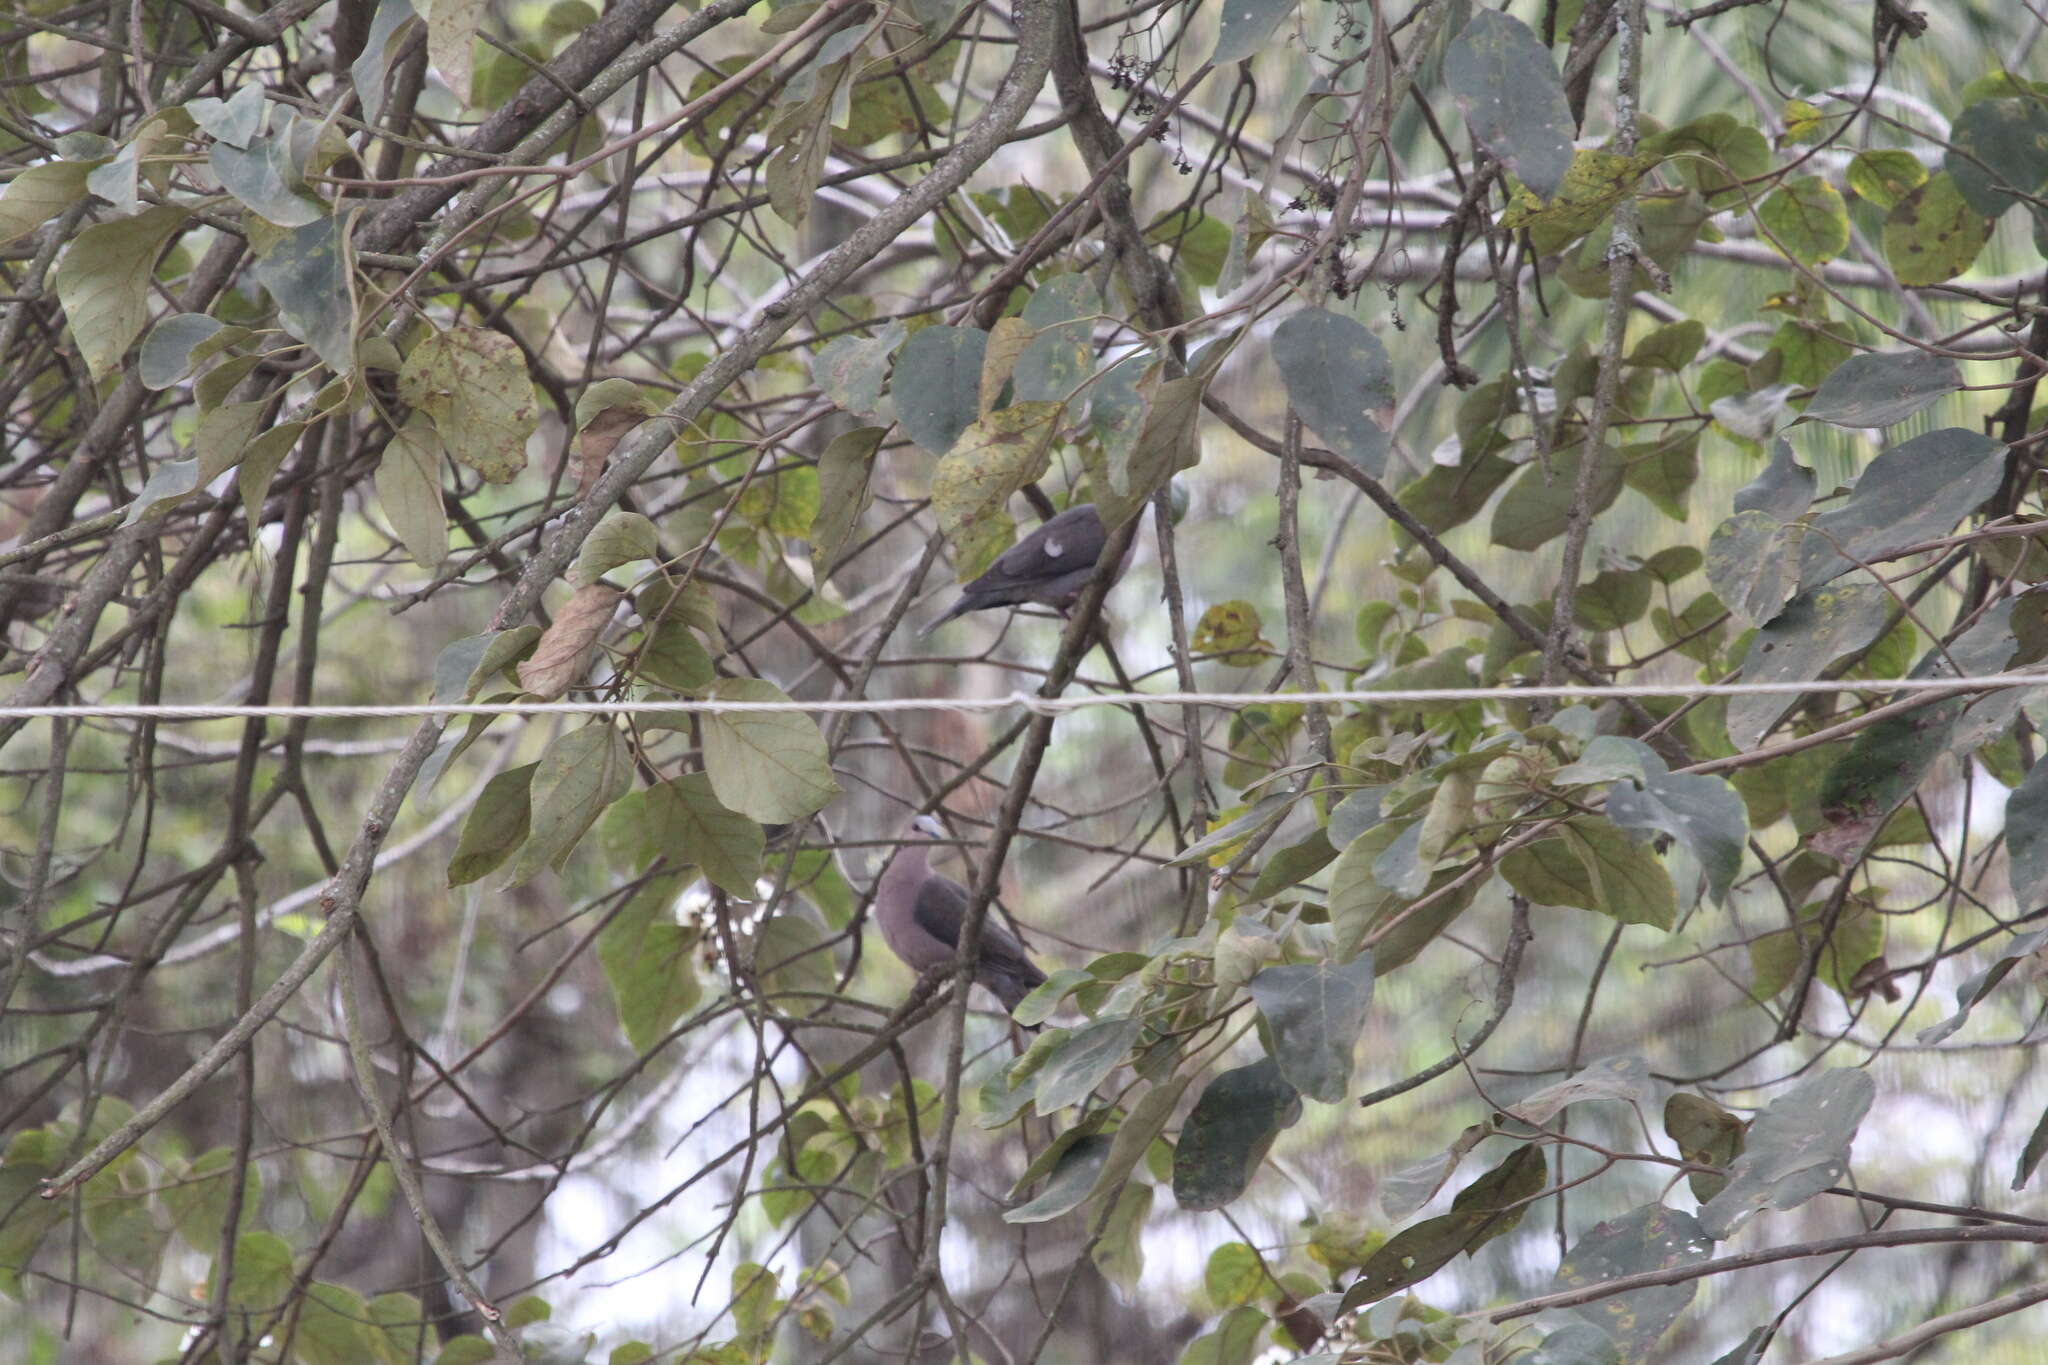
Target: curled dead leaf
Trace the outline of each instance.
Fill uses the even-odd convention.
[[[606,583],[593,583],[578,590],[543,634],[532,655],[518,665],[517,672],[522,688],[546,701],[559,698],[587,667],[589,655],[624,594]]]

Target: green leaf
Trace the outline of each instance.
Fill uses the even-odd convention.
[[[1677,1144],[1681,1158],[1690,1163],[1727,1168],[1743,1148],[1747,1125],[1737,1117],[1706,1098],[1677,1091],[1668,1098],[1662,1115],[1665,1132]],[[1695,1171],[1688,1176],[1695,1198],[1704,1204],[1726,1186],[1726,1176]]]
[[[687,773],[648,789],[645,795],[644,818],[651,847],[674,864],[696,866],[718,887],[743,901],[756,898],[765,837],[759,824],[723,807],[714,795],[709,778],[701,773]]]
[[[770,916],[757,930],[752,957],[768,994],[804,992],[812,996],[831,997],[837,992],[836,968],[824,929],[810,912],[798,906]],[[815,1000],[790,1001],[783,1009],[798,1014],[815,1013],[827,1007],[829,1001]]]
[[[1070,1212],[1087,1200],[1109,1155],[1112,1139],[1101,1134],[1082,1135],[1060,1153],[1039,1195],[1028,1203],[1004,1212],[1003,1221],[1012,1224],[1025,1224],[1049,1221]]]
[[[447,523],[440,485],[441,444],[429,424],[416,416],[390,437],[376,471],[375,486],[379,504],[401,542],[421,567],[432,570],[446,558],[448,551]]]
[[[2016,1191],[2024,1187],[2044,1156],[2048,1154],[2048,1109],[2043,1114],[2030,1135],[2017,1162],[2010,1188]]]
[[[1203,1278],[1204,1288],[1211,1302],[1219,1309],[1227,1309],[1251,1303],[1263,1296],[1270,1279],[1263,1262],[1254,1248],[1245,1243],[1233,1241],[1217,1247],[1208,1257]]]
[[[1863,473],[1847,501],[1817,516],[1801,548],[1800,587],[1808,591],[1853,568],[1852,560],[1871,561],[1915,543],[1945,534],[1996,490],[2005,473],[2007,447],[1989,436],[1954,427],[1926,433],[1882,452]]]
[[[979,385],[988,335],[977,328],[934,325],[913,333],[898,354],[890,387],[899,424],[913,441],[934,455],[944,455],[979,414]]]
[[[237,489],[245,509],[254,512],[261,510],[267,497],[268,487],[276,471],[306,428],[307,422],[297,420],[283,423],[258,435],[243,452],[237,477]]]
[[[997,534],[1006,535],[1011,528],[1004,508],[1012,494],[1044,473],[1061,408],[1056,402],[1021,402],[980,417],[961,430],[941,460],[931,482],[931,500],[941,528],[954,547],[963,579],[978,573]]]
[[[1839,1182],[1847,1170],[1850,1143],[1873,1098],[1876,1086],[1868,1072],[1853,1068],[1838,1068],[1819,1072],[1776,1100],[1752,1121],[1744,1149],[1731,1166],[1728,1186],[1699,1210],[1699,1225],[1706,1236],[1722,1241],[1747,1218],[1765,1206],[1789,1210]]]
[[[1502,873],[1516,890],[1539,904],[1576,907],[1606,914],[1623,924],[1644,923],[1668,930],[1676,922],[1676,896],[1667,872],[1651,850],[1637,844],[1608,821],[1579,818],[1561,828],[1560,834],[1513,850],[1501,862]]]
[[[1706,337],[1706,325],[1695,319],[1686,319],[1655,329],[1642,338],[1627,356],[1627,364],[1651,367],[1677,373],[1693,360],[1703,345]]]
[[[1179,1365],[1250,1365],[1259,1358],[1261,1333],[1271,1320],[1265,1312],[1251,1306],[1240,1306],[1226,1313],[1216,1329],[1193,1340],[1179,1358]]]
[[[1776,244],[1795,259],[1808,264],[1817,264],[1837,257],[1849,244],[1849,224],[1846,205],[1841,195],[1828,182],[1814,175],[1786,179],[1757,209],[1758,223],[1776,239]]]
[[[1501,485],[1517,472],[1518,466],[1490,451],[1475,454],[1468,449],[1457,466],[1435,465],[1400,489],[1399,502],[1426,528],[1439,535],[1474,518]]]
[[[1823,903],[1810,904],[1801,910],[1797,930],[1785,929],[1757,937],[1749,946],[1752,973],[1751,994],[1762,1000],[1772,999],[1793,983],[1825,930],[1826,936],[1814,958],[1816,977],[1846,999],[1852,997],[1858,972],[1883,955],[1886,929],[1885,920],[1858,897],[1847,900],[1829,928]]]
[[[471,883],[493,871],[526,841],[530,828],[531,811],[530,792],[537,762],[501,772],[488,781],[466,817],[458,845],[446,871],[450,888]]]
[[[1609,788],[1605,813],[1619,828],[1656,830],[1674,837],[1692,853],[1706,874],[1708,892],[1718,904],[1725,901],[1739,867],[1749,831],[1745,808],[1738,793],[1723,779],[1709,775],[1670,772],[1660,755],[1640,741],[1623,739],[1636,749],[1641,766],[1640,787],[1624,780]]]
[[[1961,371],[1953,359],[1915,348],[1902,351],[1859,354],[1842,363],[1822,383],[1802,413],[1802,419],[1824,421],[1838,426],[1864,428],[1888,427],[1906,419],[1962,385]]]
[[[1559,1290],[1585,1288],[1628,1275],[1676,1268],[1706,1260],[1714,1246],[1692,1214],[1651,1203],[1595,1226],[1572,1247],[1557,1270],[1553,1284]],[[1694,1298],[1700,1280],[1695,1279],[1630,1291],[1573,1307],[1571,1311],[1604,1329],[1626,1360],[1649,1359],[1661,1337]]]
[[[1190,641],[1190,646],[1197,654],[1226,656],[1220,661],[1231,666],[1250,666],[1256,664],[1261,656],[1253,650],[1261,641],[1262,624],[1256,607],[1242,599],[1211,604],[1204,612]]]
[[[1057,1050],[1047,1057],[1039,1071],[1035,1102],[1038,1114],[1049,1115],[1069,1106],[1084,1103],[1109,1073],[1123,1062],[1142,1032],[1144,1020],[1136,1016],[1097,1019],[1072,1030]]]
[[[147,316],[149,286],[166,243],[184,226],[188,216],[184,208],[166,205],[147,209],[135,216],[85,228],[73,239],[57,269],[54,286],[80,354],[95,380],[112,373],[142,330]]]
[[[1026,302],[1021,317],[1036,333],[1016,360],[1013,376],[1016,399],[1023,401],[1067,401],[1089,377],[1094,316],[1103,310],[1099,293],[1084,274],[1060,274],[1041,282]]]
[[[1892,597],[1878,585],[1858,582],[1801,594],[1787,602],[1783,611],[1754,633],[1743,662],[1742,682],[1814,681],[1834,660],[1872,643],[1884,629],[1892,607]],[[1729,698],[1726,731],[1739,750],[1753,748],[1803,694],[1790,692],[1746,694]]]
[[[1092,1261],[1101,1272],[1127,1299],[1134,1295],[1144,1268],[1143,1233],[1154,1199],[1154,1187],[1140,1180],[1124,1185],[1090,1254]]]
[[[1481,8],[1445,51],[1443,79],[1456,97],[1475,140],[1481,143],[1538,196],[1548,199],[1557,194],[1573,161],[1574,123],[1559,74],[1546,47],[1522,22],[1495,10]]]
[[[668,876],[655,879],[636,893],[599,933],[596,944],[598,959],[612,993],[622,1032],[635,1052],[645,1054],[683,1017],[698,1005],[704,993],[693,965],[701,930],[675,923],[673,908],[680,878]]]
[[[347,375],[355,371],[354,344],[356,308],[350,285],[352,266],[348,236],[341,218],[323,217],[290,232],[273,244],[251,270],[256,280],[277,302],[279,322],[289,334],[306,343],[336,374]],[[516,347],[508,338],[497,337],[504,345]]]
[[[1340,966],[1326,962],[1269,966],[1250,979],[1248,989],[1273,1034],[1274,1056],[1284,1079],[1310,1098],[1327,1103],[1340,1103],[1348,1093],[1355,1049],[1372,998],[1374,975],[1373,956],[1367,952]]]
[[[88,162],[56,160],[29,167],[15,175],[0,191],[0,245],[6,245],[29,233],[79,200],[86,192],[86,179],[92,167]]]
[[[1496,505],[1489,532],[1492,543],[1516,550],[1533,551],[1564,533],[1575,494],[1584,442],[1551,453],[1548,472],[1538,460],[1527,463]],[[1623,488],[1627,465],[1622,453],[1604,443],[1596,455],[1588,509],[1594,515],[1610,506]]]
[[[822,735],[813,719],[797,712],[716,712],[703,716],[705,766],[718,801],[729,809],[762,823],[789,823],[810,815],[839,794]],[[787,695],[769,681],[757,678],[726,678],[705,689],[706,700],[753,702],[789,702]]]
[[[376,1357],[375,1345],[382,1334],[370,1323],[367,1304],[358,1293],[343,1286],[316,1281],[306,1287],[301,1300],[293,1342],[293,1358],[308,1365],[359,1365]]]
[[[871,501],[870,478],[874,456],[887,432],[884,427],[863,427],[835,436],[818,460],[820,510],[810,530],[811,561],[816,580],[824,581]]]
[[[1302,1107],[1297,1090],[1282,1077],[1271,1057],[1219,1074],[1207,1084],[1187,1119],[1175,1149],[1172,1182],[1177,1202],[1187,1210],[1204,1211],[1223,1207],[1243,1193],[1278,1133],[1298,1121]]]
[[[1542,1149],[1523,1144],[1501,1163],[1462,1190],[1454,1200],[1452,1212],[1417,1223],[1390,1238],[1363,1266],[1358,1277],[1345,1291],[1338,1312],[1342,1316],[1432,1276],[1461,1252],[1470,1252],[1517,1226],[1527,1206],[1524,1202],[1542,1191],[1547,1178]]]
[[[1903,286],[1914,287],[1940,283],[1961,274],[1973,264],[1990,237],[1992,220],[1969,205],[1950,173],[1941,172],[1907,194],[1887,214],[1881,237],[1883,254]]]
[[[1913,190],[1926,182],[1929,177],[1927,169],[1912,152],[1901,149],[1872,149],[1858,153],[1852,160],[1846,173],[1846,183],[1851,191],[1880,210],[1889,210]]]
[[[398,379],[400,399],[430,416],[451,456],[495,484],[511,481],[526,465],[526,442],[538,425],[538,407],[519,345],[503,333],[470,326],[456,326],[427,335],[407,354]]]
[[[585,539],[569,575],[570,580],[579,585],[593,583],[612,569],[631,562],[656,558],[659,552],[657,531],[652,521],[643,514],[615,509],[604,517]]]
[[[1647,155],[1674,161],[1681,177],[1706,197],[1716,211],[1743,202],[1750,192],[1740,182],[1765,175],[1771,168],[1770,146],[1760,131],[1724,113],[1710,114],[1643,140],[1640,150]]]
[[[531,831],[516,858],[506,885],[521,885],[550,865],[559,865],[607,806],[627,792],[632,782],[632,757],[621,732],[607,721],[598,721],[558,737],[544,752],[533,774],[531,785]]]
[[[1953,123],[1943,166],[1970,209],[1995,219],[2018,201],[2017,195],[2038,195],[2048,184],[2048,105],[2035,98],[2008,97],[1983,100],[1969,105]]]
[[[1897,809],[1916,791],[1936,761],[1951,750],[1958,722],[1970,706],[1968,699],[1958,698],[1935,703],[1908,714],[1882,719],[1862,730],[1821,781],[1818,802],[1827,826],[1809,835],[1808,848],[1845,862],[1864,848]],[[1928,651],[1911,670],[1914,678],[1973,676],[2002,671],[2012,660],[2018,642],[2011,625],[2013,598],[1994,603],[1970,628],[1943,647]],[[1991,708],[2018,702],[2012,693],[2003,693],[1984,699]]]
[[[1648,610],[1652,596],[1651,576],[1641,570],[1607,569],[1581,586],[1574,600],[1574,619],[1585,629],[1600,631],[1617,630],[1638,619]]]
[[[1219,39],[1208,62],[1216,66],[1249,58],[1261,50],[1280,23],[1296,9],[1296,0],[1225,0],[1221,13]]]
[[[1285,383],[1289,401],[1308,425],[1339,454],[1376,478],[1384,470],[1394,406],[1393,373],[1387,353],[1379,338],[1355,320],[1317,307],[1291,314],[1273,333],[1270,350]]]
[[[293,1257],[290,1246],[281,1238],[266,1231],[241,1234],[236,1241],[228,1300],[232,1308],[255,1314],[266,1315],[285,1306],[290,1298],[294,1279]]]

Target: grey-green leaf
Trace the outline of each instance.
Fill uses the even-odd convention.
[[[1496,10],[1481,9],[1451,44],[1444,57],[1444,81],[1454,93],[1474,136],[1536,194],[1547,200],[1556,195],[1572,163],[1574,123],[1558,71],[1546,47],[1524,23]]]
[[[1023,309],[1022,320],[1037,332],[1017,359],[1012,375],[1015,400],[1066,401],[1089,376],[1094,315],[1103,310],[1099,292],[1084,274],[1061,274],[1045,281],[1034,291]]]
[[[1137,1016],[1099,1019],[1074,1029],[1055,1053],[1045,1061],[1039,1073],[1035,1104],[1040,1115],[1051,1114],[1066,1107],[1084,1102],[1110,1071],[1123,1061],[1142,1031],[1143,1020]]]
[[[1609,789],[1605,813],[1622,828],[1656,830],[1673,836],[1691,852],[1706,873],[1708,892],[1716,902],[1724,902],[1738,870],[1748,834],[1746,807],[1737,791],[1721,777],[1703,774],[1672,773],[1656,751],[1637,740],[1622,741],[1637,747],[1642,769],[1640,787],[1624,779]]]
[[[1372,955],[1366,951],[1344,965],[1320,963],[1279,965],[1265,968],[1251,979],[1248,988],[1274,1035],[1275,1056],[1282,1076],[1308,1097],[1327,1103],[1340,1103],[1348,1093],[1355,1047],[1372,999],[1374,976]]]
[[[1831,662],[1874,641],[1888,620],[1893,600],[1884,589],[1869,583],[1853,583],[1802,594],[1788,602],[1781,613],[1753,634],[1743,665],[1742,682],[1814,681]],[[1728,737],[1741,749],[1752,748],[1800,698],[1801,693],[1750,693],[1730,698],[1727,714]]]
[[[283,228],[304,227],[326,216],[327,208],[304,191],[300,167],[294,164],[287,125],[276,133],[254,139],[243,149],[224,141],[216,141],[209,150],[209,165],[223,187],[256,215]]]
[[[1852,559],[1868,562],[1946,532],[1997,490],[2006,468],[2006,446],[1990,437],[1961,428],[1946,428],[1922,435],[1881,453],[1863,473],[1846,503],[1816,517],[1801,549],[1800,587],[1807,591],[1853,568]]]
[[[1700,1228],[1708,1236],[1720,1241],[1762,1207],[1790,1209],[1837,1183],[1847,1170],[1850,1144],[1875,1095],[1875,1083],[1867,1072],[1856,1068],[1835,1068],[1817,1074],[1773,1102],[1752,1122],[1743,1151],[1731,1165],[1728,1185],[1699,1211]]]
[[[933,455],[944,455],[979,414],[979,386],[988,334],[976,328],[939,325],[925,328],[911,336],[899,352],[890,386],[899,424],[910,438]]]
[[[1567,1253],[1554,1278],[1557,1289],[1578,1289],[1632,1274],[1671,1269],[1705,1260],[1711,1255],[1713,1243],[1692,1214],[1651,1203],[1595,1226]],[[1625,1359],[1649,1359],[1657,1342],[1695,1296],[1699,1280],[1685,1280],[1673,1284],[1640,1289],[1575,1306],[1571,1311],[1603,1329],[1620,1348]]]
[[[2048,928],[2017,936],[2008,942],[1991,965],[1970,977],[1957,991],[1957,1007],[1951,1015],[1934,1025],[1918,1031],[1916,1041],[1925,1047],[1940,1043],[1961,1028],[1975,1006],[1999,984],[2015,965],[2048,946]]]
[[[2048,184],[2048,107],[2038,98],[2008,97],[1982,100],[1966,108],[1953,124],[1943,165],[1966,202],[1978,213],[1997,218],[2017,201],[2013,192],[2035,194]]]
[[[1394,405],[1393,374],[1387,352],[1377,336],[1356,320],[1317,307],[1293,313],[1275,329],[1270,350],[1286,384],[1289,400],[1306,423],[1338,453],[1376,478],[1383,472]]]
[[[1859,354],[1838,365],[1821,383],[1801,417],[1846,427],[1871,428],[1891,426],[1918,412],[1963,384],[1959,368],[1953,358],[1911,348],[1903,351]]]
[[[1221,14],[1219,40],[1209,62],[1214,65],[1238,61],[1254,55],[1263,48],[1274,30],[1296,7],[1296,0],[1225,0]]]
[[[213,317],[197,313],[178,313],[165,318],[156,324],[144,339],[138,358],[139,377],[146,388],[159,392],[181,381],[193,367],[192,352],[201,344],[222,330],[223,324]]]
[[[348,285],[349,272],[347,238],[340,219],[324,216],[286,235],[252,268],[256,279],[277,302],[280,321],[290,334],[309,345],[327,366],[344,375],[353,372],[354,303]]]
[[[1060,1155],[1039,1195],[1028,1203],[1004,1213],[1003,1220],[1014,1225],[1048,1221],[1073,1210],[1087,1199],[1108,1156],[1113,1138],[1092,1133],[1075,1141]]]

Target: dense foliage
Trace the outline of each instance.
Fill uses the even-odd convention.
[[[2037,967],[2048,938],[2048,689],[1982,680],[2047,672],[2048,86],[2038,5],[1602,0],[1232,0],[1186,4],[485,0],[6,0],[0,20],[0,754],[0,1283],[0,1361],[752,1362],[773,1360],[1634,1362],[2037,1358],[2048,1090],[2037,1077]],[[958,972],[914,977],[868,932],[875,874],[912,813],[954,830],[968,925],[1013,924],[1050,974],[1007,1020]],[[1100,569],[1065,619],[1031,608],[916,630],[1039,519],[1090,501],[1110,532]],[[121,704],[420,705],[470,713],[166,719]]]

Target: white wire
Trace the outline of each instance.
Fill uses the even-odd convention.
[[[1386,706],[1434,702],[1560,700],[1569,702],[1648,697],[1688,698],[1854,692],[1956,692],[2048,686],[2048,673],[2000,673],[1968,677],[1575,686],[1416,688],[1314,692],[1112,692],[1051,699],[1021,691],[985,698],[937,697],[755,701],[727,699],[682,699],[659,701],[578,701],[372,705],[106,704],[0,706],[0,718],[123,719],[178,721],[248,718],[307,718],[314,719],[642,714],[879,713],[922,711],[991,712],[1015,707],[1046,715],[1099,707],[1195,705],[1231,709],[1278,703]]]

